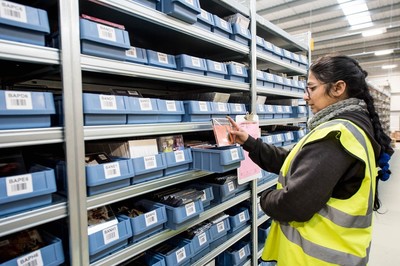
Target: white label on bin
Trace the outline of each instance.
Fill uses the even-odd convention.
[[[145,222],[146,226],[147,227],[154,224],[158,222],[157,214],[155,210],[148,212],[144,214],[145,218]]]
[[[232,160],[238,160],[239,158],[239,156],[238,149],[231,149],[230,151]]]
[[[208,111],[207,103],[203,101],[199,101],[201,102],[198,102],[199,106],[199,110],[202,111]]]
[[[267,75],[267,79],[271,81],[275,80],[274,79],[273,75],[270,73],[266,73]]]
[[[203,193],[201,197],[201,200],[204,201],[207,199],[206,192],[205,190],[202,191]]]
[[[139,98],[139,102],[140,108],[142,111],[146,111],[153,110],[151,100],[150,98]]]
[[[283,83],[283,78],[280,76],[276,76],[276,77],[278,81],[278,82]]]
[[[267,109],[269,112],[273,112],[274,110],[272,105],[267,105]]]
[[[235,68],[236,68],[236,72],[239,74],[243,74],[243,70],[241,66],[236,65]]]
[[[185,205],[186,215],[189,216],[195,213],[196,211],[195,203],[194,202],[190,202],[192,203],[189,203]]]
[[[118,226],[116,225],[109,227],[105,229],[102,231],[103,235],[104,244],[106,245],[111,242],[119,239],[119,235]]]
[[[240,104],[234,104],[234,107],[235,111],[239,112],[242,111],[242,105]]]
[[[23,174],[25,175],[20,175],[8,177],[7,176],[5,180],[6,182],[6,186],[7,196],[12,196],[29,193],[33,192],[33,188],[32,175],[30,174]]]
[[[240,223],[244,222],[246,217],[245,216],[245,212],[241,212],[239,215],[239,221]]]
[[[20,266],[42,266],[44,265],[42,257],[41,252],[42,251],[39,250],[29,253],[28,254],[17,259],[17,265]]]
[[[97,24],[97,26],[99,38],[111,41],[116,42],[116,33],[114,28],[101,24]]]
[[[239,259],[242,259],[245,255],[245,251],[244,247],[240,249],[239,252]]]
[[[144,157],[144,166],[146,170],[149,169],[156,168],[157,166],[157,164],[155,156],[154,155],[152,156],[148,156]]]
[[[201,17],[207,20],[208,20],[208,15],[206,11],[202,9],[201,12]]]
[[[137,58],[137,52],[135,47],[131,47],[130,49],[126,51],[126,56]]]
[[[221,102],[218,102],[217,104],[218,106],[218,110],[221,112],[227,111],[226,104]]]
[[[186,258],[186,255],[185,248],[183,247],[181,248],[180,249],[176,251],[176,257],[177,263],[179,263]]]
[[[0,1],[1,4],[0,9],[0,17],[7,19],[16,21],[24,23],[27,23],[27,17],[26,10],[25,6],[10,2],[6,1]]]
[[[215,70],[220,71],[222,71],[222,63],[216,62],[214,62],[214,66]]]
[[[228,184],[228,191],[230,192],[234,190],[235,189],[235,185],[234,185],[233,181],[230,181]]]
[[[286,137],[287,139],[291,139],[291,135],[288,131],[288,133],[286,133]]]
[[[33,109],[31,92],[11,91],[5,91],[6,109],[12,110],[16,109],[21,110],[31,110]]]
[[[176,150],[178,151],[174,151],[175,159],[176,162],[180,162],[185,161],[185,155],[183,151],[181,150]]]
[[[278,113],[282,113],[283,111],[283,110],[282,106],[277,105],[276,108],[276,109]]]
[[[161,63],[168,64],[168,55],[164,53],[157,52],[158,61]]]
[[[268,143],[272,143],[273,141],[272,136],[267,136],[267,141]]]
[[[200,59],[195,57],[191,57],[192,65],[197,67],[201,67],[200,60]]]
[[[264,112],[264,105],[260,104],[259,103],[258,108],[260,112]]]
[[[166,101],[166,105],[167,111],[171,112],[174,111],[178,110],[177,109],[176,106],[176,102],[172,100],[168,100]]]
[[[283,141],[282,136],[279,134],[277,134],[276,137],[278,141]]]
[[[206,233],[203,233],[198,236],[200,246],[204,245],[207,241],[207,238]]]
[[[225,20],[221,19],[220,20],[221,26],[226,29],[228,29],[228,24]]]
[[[225,230],[225,228],[224,221],[220,221],[222,222],[217,223],[217,232],[220,233]]]
[[[117,108],[116,97],[113,95],[99,95],[100,105],[102,110],[116,110]]]
[[[110,163],[107,163],[103,165],[104,173],[106,179],[114,178],[117,177],[121,176],[120,168],[118,162],[114,162]]]

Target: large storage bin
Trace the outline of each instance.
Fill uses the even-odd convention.
[[[232,27],[230,23],[221,18],[216,15],[213,15],[214,25],[212,29],[212,31],[216,34],[224,37],[229,38],[232,33]]]
[[[108,95],[87,93],[83,93],[83,103],[84,125],[111,125],[126,124],[127,118],[128,107],[124,98],[124,96]]]
[[[176,59],[177,69],[185,72],[202,75],[205,75],[205,71],[207,70],[206,62],[205,59],[192,56],[184,54],[180,54],[182,55],[178,55],[174,58]]]
[[[113,59],[124,61],[125,59],[125,51],[130,49],[130,44],[129,35],[127,31],[117,28],[112,27],[92,21],[85,19],[81,18],[80,23],[81,52],[84,54]]]
[[[226,147],[210,148],[208,149],[192,148],[193,164],[193,168],[201,170],[214,172],[221,173],[238,168],[240,165],[240,161],[244,160],[244,156],[243,149],[237,146],[224,146]]]
[[[186,148],[186,149],[163,153],[166,159],[166,163],[167,167],[164,171],[164,176],[170,175],[189,170],[190,166],[192,162],[192,155],[191,150],[190,148]]]
[[[45,35],[50,33],[49,23],[47,13],[45,10],[35,8],[11,2],[2,1],[2,5],[1,7],[3,12],[0,13],[0,39],[2,39],[30,44],[44,46],[45,44]]]
[[[142,64],[148,64],[147,54],[146,49],[135,47],[130,47],[130,49],[125,51],[125,61]]]
[[[185,112],[183,102],[181,101],[170,100],[156,99],[157,105],[159,111],[158,122],[168,123],[172,123],[181,122],[183,116]]]
[[[231,39],[240,43],[248,46],[251,38],[251,36],[250,32],[247,28],[241,27],[241,25],[237,23],[235,23],[231,25],[232,29]]]
[[[194,201],[178,207],[174,207],[167,205],[165,205],[166,210],[168,219],[167,220],[166,226],[167,228],[175,230],[185,225],[185,223],[197,218],[204,210],[203,205],[201,201],[201,199]]]
[[[247,71],[247,70],[244,66],[232,63],[228,63],[227,65],[228,75],[225,76],[226,79],[236,81],[242,82],[246,82],[248,76]]]
[[[34,165],[27,174],[18,175],[6,177],[0,177],[0,216],[31,209],[52,203],[52,193],[57,191],[54,170],[40,165]]]
[[[201,12],[199,0],[161,0],[159,4],[158,5],[158,9],[164,13],[181,20],[186,22],[190,24],[194,24],[195,23],[197,19],[197,14],[198,16]]]
[[[225,63],[218,62],[207,59],[206,62],[207,66],[207,70],[205,74],[207,76],[219,78],[223,78],[223,80],[228,73],[227,68]]]
[[[52,93],[44,92],[13,91],[6,91],[0,90],[0,129],[17,129],[32,128],[49,127],[51,124],[51,115],[55,113],[55,107]]]
[[[184,101],[185,115],[184,113],[183,120],[185,122],[207,122],[211,120],[211,114],[212,112],[210,102],[204,101]]]
[[[231,266],[235,266],[242,265],[243,262],[251,255],[250,250],[250,245],[248,242],[241,241],[237,243],[236,243],[229,249],[217,256],[216,261],[216,265],[223,266],[227,265]]]
[[[201,12],[198,16],[197,14],[197,20],[195,24],[193,25],[195,25],[206,30],[211,31],[214,24],[213,15],[210,13],[202,9],[201,8]]]
[[[160,112],[158,108],[157,101],[156,99],[152,98],[124,97],[127,108],[127,124],[138,124],[157,123],[159,116]]]
[[[113,158],[114,161],[109,163],[94,165],[86,165],[86,171],[87,195],[93,195],[109,191],[128,186],[130,185],[130,180],[135,174],[133,163],[133,159],[121,158]]]
[[[212,112],[211,118],[225,118],[230,112],[228,103],[218,102],[210,102],[210,104]]]
[[[149,65],[159,67],[170,69],[177,69],[175,57],[176,56],[168,54],[155,51],[151,50],[146,50],[147,54],[148,62]]]
[[[159,256],[164,258],[166,265],[167,266],[175,266],[188,265],[192,256],[192,254],[191,245],[189,241],[182,239],[178,240],[175,238],[171,239],[173,240],[168,241],[170,244],[175,246],[175,248],[168,252],[164,254],[160,252],[156,252],[154,248],[150,250],[149,255],[152,256]]]
[[[167,168],[167,165],[164,152],[159,154],[136,158],[132,158],[135,171],[135,176],[131,180],[131,184],[135,184],[140,183],[159,178],[163,176],[163,170]]]

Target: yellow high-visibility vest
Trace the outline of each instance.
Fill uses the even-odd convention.
[[[308,266],[331,265],[354,266],[367,264],[372,234],[372,219],[375,190],[375,182],[377,174],[377,169],[373,147],[365,132],[352,122],[342,119],[336,119],[321,124],[300,140],[288,155],[282,167],[278,180],[277,189],[281,189],[285,186],[286,180],[291,179],[289,170],[293,159],[304,145],[324,138],[330,133],[335,132],[342,146],[353,156],[365,163],[365,176],[359,189],[353,196],[347,199],[330,198],[326,205],[308,221],[283,223],[273,221],[261,258],[266,261],[278,261],[278,266]]]

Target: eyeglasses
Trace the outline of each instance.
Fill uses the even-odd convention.
[[[309,95],[311,94],[309,93],[314,91],[321,86],[326,84],[328,83],[319,83],[321,84],[314,85],[310,87],[311,86],[306,86],[305,91],[305,92],[310,99],[311,96]]]

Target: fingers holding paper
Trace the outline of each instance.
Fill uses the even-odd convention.
[[[233,129],[230,133],[233,135],[236,142],[236,143],[241,144],[243,144],[248,138],[248,133],[239,127],[239,126],[231,117],[227,116],[228,119],[231,124]]]

